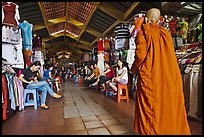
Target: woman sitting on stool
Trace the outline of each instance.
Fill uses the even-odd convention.
[[[114,95],[116,95],[118,91],[117,92],[117,87],[115,86],[116,84],[116,82],[120,84],[127,84],[128,82],[128,72],[127,67],[125,67],[123,62],[122,62],[119,58],[117,62],[118,66],[116,69],[116,77],[113,78],[111,83],[110,81],[109,84],[114,91],[115,91]]]
[[[105,82],[107,85],[108,81],[109,83],[110,81],[114,76],[114,69],[111,67],[110,66],[108,62],[105,62],[105,66],[106,70],[105,69],[104,73],[99,75],[97,81],[89,86],[91,87],[92,86],[96,86],[97,84],[102,85],[103,89],[100,91],[105,91]]]

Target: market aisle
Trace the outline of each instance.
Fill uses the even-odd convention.
[[[101,92],[89,88],[83,87],[78,87],[72,82],[68,81],[63,84],[63,91],[64,97],[60,99],[55,99],[48,96],[47,103],[51,109],[46,110],[39,108],[35,110],[31,107],[26,107],[25,111],[17,112],[12,117],[2,124],[2,134],[16,134],[20,135],[24,134],[53,135],[57,134],[66,135],[76,134],[85,135],[95,135],[102,134],[106,135],[125,134],[130,135],[137,134],[133,132],[134,110],[134,100],[130,99],[128,103],[126,101],[122,101],[118,104],[117,102],[113,100],[109,97],[104,96]],[[192,129],[192,134],[202,134],[202,124],[195,121],[190,121],[191,131]]]

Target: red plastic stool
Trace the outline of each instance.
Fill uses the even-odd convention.
[[[117,100],[119,104],[120,102],[120,100],[124,99],[128,100],[126,101],[129,102],[128,87],[127,84],[118,84],[118,89],[117,87],[118,91],[117,96],[118,94],[117,98],[118,96]],[[120,91],[122,90],[122,95]],[[125,92],[125,96],[124,94]]]

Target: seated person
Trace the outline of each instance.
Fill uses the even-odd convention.
[[[55,83],[57,90],[58,93],[60,90],[59,86],[59,82],[56,80],[55,79],[52,75],[51,71],[53,70],[53,66],[51,63],[48,69],[44,74],[45,79],[45,81],[46,79],[49,84],[52,83],[50,84]]]
[[[98,67],[97,63],[94,64],[94,68],[93,72],[94,72],[89,78],[89,83],[92,84],[97,81],[98,77],[100,74],[100,69]]]
[[[61,78],[65,83],[67,72],[67,71],[64,66],[62,66],[60,72],[61,70]]]
[[[94,66],[92,64],[89,68],[88,66],[88,73],[86,77],[84,79],[87,84],[90,85],[90,80],[93,78],[94,74]]]
[[[71,76],[73,82],[74,81],[76,80],[77,71],[75,67],[72,72],[72,78]]]
[[[105,82],[107,85],[114,76],[114,69],[111,67],[110,66],[108,62],[105,62],[105,66],[106,70],[105,69],[104,73],[99,75],[97,81],[90,85],[90,88],[92,86],[96,86],[97,84],[102,86],[104,88],[100,91],[105,91]]]
[[[20,74],[19,78],[23,83],[23,87],[28,89],[38,89],[39,87],[43,87],[42,94],[41,103],[41,107],[47,109],[48,109],[48,106],[45,104],[46,100],[47,92],[52,96],[55,98],[61,98],[62,96],[57,94],[50,88],[49,84],[45,81],[38,81],[37,79],[37,75],[39,68],[40,70],[41,65],[39,61],[35,61],[30,67],[24,69],[22,73],[23,74]]]
[[[122,62],[119,58],[117,62],[118,66],[116,69],[116,77],[113,78],[111,83],[110,81],[109,84],[114,91],[115,91],[114,95],[116,95],[118,91],[117,92],[117,87],[115,86],[116,84],[116,82],[120,84],[127,84],[128,82],[128,72],[127,67],[125,67],[123,62]]]

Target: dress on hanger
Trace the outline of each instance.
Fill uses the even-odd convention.
[[[15,3],[2,2],[2,17],[3,23],[16,25],[16,26],[18,25],[18,21],[20,18],[19,12],[18,9],[18,5],[14,4]]]

